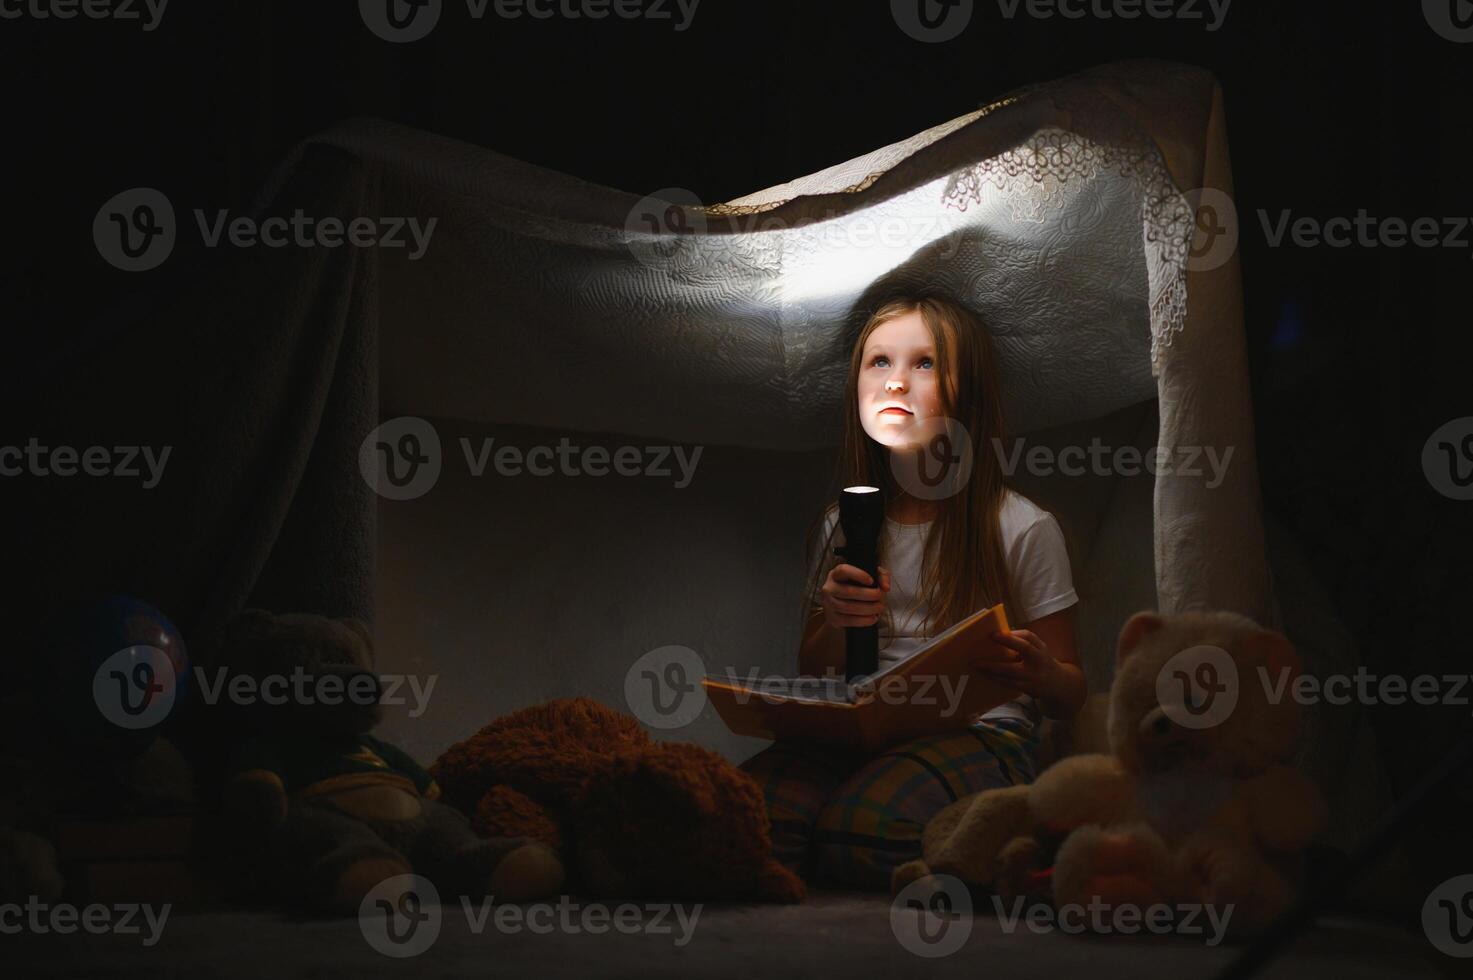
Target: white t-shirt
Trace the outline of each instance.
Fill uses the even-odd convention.
[[[1007,614],[1011,625],[1018,627],[1077,603],[1078,597],[1074,587],[1063,534],[1055,517],[1015,491],[1006,488],[999,516],[1002,549],[1015,599]],[[884,566],[891,572],[891,589],[886,598],[894,629],[893,634],[880,633],[879,666],[887,667],[913,654],[929,637],[920,634],[927,610],[920,593],[922,556],[926,537],[932,523],[900,524],[886,517],[881,546]],[[1024,696],[986,712],[982,717],[990,719],[1008,717],[1031,720],[1031,698]],[[827,517],[821,543],[833,529],[835,546],[844,544],[843,528],[834,528],[838,518],[837,507]],[[838,560],[830,554],[824,558],[826,569]]]

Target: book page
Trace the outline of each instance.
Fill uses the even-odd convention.
[[[904,658],[866,677],[857,678],[853,685],[857,693],[867,692],[886,677],[901,670],[910,668],[920,659],[945,641],[971,627],[979,621],[986,618],[996,609],[1001,620],[998,627],[1005,628],[1005,619],[1000,604],[979,610],[964,618],[941,632]]]

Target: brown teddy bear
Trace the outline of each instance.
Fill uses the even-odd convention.
[[[440,801],[440,790],[430,775],[403,751],[368,734],[379,719],[381,692],[373,664],[372,638],[363,622],[306,614],[277,615],[249,609],[228,624],[216,676],[247,735],[235,745],[231,776],[221,795],[225,821],[247,860],[263,872],[254,892],[260,896],[297,902],[310,911],[355,914],[366,896],[388,880],[413,873],[428,878],[447,899],[454,894],[518,901],[556,893],[563,881],[562,862],[551,848],[525,837],[482,839],[462,813]]]
[[[1288,693],[1301,666],[1288,640],[1234,613],[1205,612],[1166,616],[1145,612],[1131,617],[1120,633],[1108,721],[1110,754],[1071,755],[1044,771],[1032,785],[988,791],[959,800],[937,815],[923,831],[923,859],[897,868],[891,884],[896,891],[930,873],[946,873],[991,888],[1006,899],[1050,889],[1055,906],[1191,904],[1233,909],[1233,924],[1251,928],[1280,916],[1294,899],[1304,849],[1324,826],[1324,804],[1314,784],[1287,763],[1298,741],[1299,705]]]
[[[498,720],[446,751],[430,769],[448,801],[472,815],[472,826],[485,835],[534,837],[573,857],[571,864],[584,890],[596,895],[674,899],[720,899],[795,902],[804,897],[804,882],[773,858],[764,800],[756,782],[717,753],[697,745],[653,741],[635,719],[583,696],[528,707]]]

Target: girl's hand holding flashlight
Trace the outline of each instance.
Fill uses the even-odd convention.
[[[865,627],[876,623],[884,608],[884,594],[890,590],[890,572],[881,565],[878,569],[880,581],[876,588],[873,578],[861,569],[853,565],[841,563],[831,569],[821,589],[823,607],[827,624],[835,628]]]

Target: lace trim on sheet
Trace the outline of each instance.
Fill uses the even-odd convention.
[[[1042,221],[1046,212],[1060,210],[1081,185],[1111,172],[1132,182],[1140,193],[1144,245],[1150,286],[1151,354],[1153,373],[1157,373],[1162,355],[1185,325],[1187,261],[1195,225],[1193,208],[1174,182],[1155,143],[1108,100],[1092,93],[1072,92],[1066,98],[1052,98],[1071,120],[1089,120],[1089,135],[1056,128],[1041,129],[1018,146],[952,174],[943,190],[942,204],[962,211],[983,200],[991,186],[1015,220]]]

